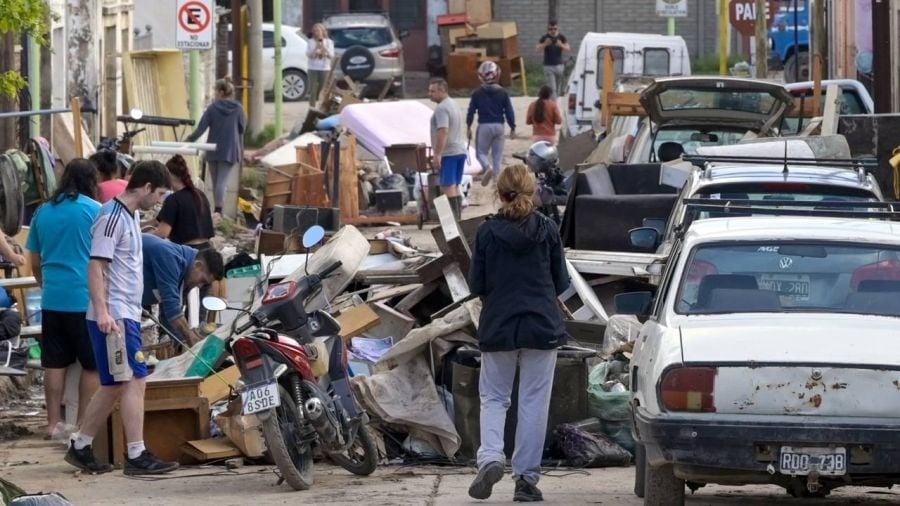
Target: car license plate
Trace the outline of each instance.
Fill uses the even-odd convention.
[[[847,460],[845,448],[841,447],[832,448],[796,447],[783,446],[781,450],[780,473],[790,475],[808,475],[812,470],[816,470],[820,475],[846,475]]]
[[[784,299],[803,301],[809,300],[810,292],[810,277],[806,275],[782,274],[760,274],[758,282],[760,290],[768,290],[776,292]]]
[[[271,383],[249,387],[241,392],[243,408],[243,414],[247,415],[275,408],[280,405],[280,398],[277,383],[273,382]]]

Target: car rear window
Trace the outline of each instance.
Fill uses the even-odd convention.
[[[767,312],[815,312],[872,314],[900,317],[900,250],[884,246],[826,242],[772,241],[710,244],[697,247],[685,268],[675,310],[682,314],[701,314]]]
[[[877,196],[864,189],[840,186],[777,181],[770,182],[712,185],[704,187],[701,193],[692,198],[700,198],[761,201],[768,200],[813,202],[865,202],[878,201]]]
[[[684,110],[707,110],[711,109],[769,115],[771,114],[778,102],[775,97],[765,92],[742,90],[704,90],[671,88],[661,92],[658,97],[661,109],[665,111]]]
[[[390,30],[384,27],[350,27],[346,28],[333,28],[329,29],[329,35],[337,49],[344,49],[354,46],[361,46],[369,48],[373,48],[387,45],[392,42]]]

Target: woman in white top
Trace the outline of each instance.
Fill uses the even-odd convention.
[[[332,40],[328,38],[327,30],[322,23],[316,23],[312,28],[313,37],[309,40],[307,48],[309,85],[310,85],[309,101],[311,107],[316,107],[319,94],[324,86],[328,74],[331,69],[332,61],[334,57],[334,44]]]

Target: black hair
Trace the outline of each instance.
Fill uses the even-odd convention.
[[[166,162],[166,167],[172,176],[177,177],[186,188],[192,192],[194,201],[197,209],[202,211],[204,208],[204,204],[201,193],[194,185],[189,168],[187,166],[185,159],[177,153]]]
[[[552,94],[552,90],[550,86],[544,85],[540,88],[538,100],[536,101],[533,113],[535,123],[543,123],[545,119],[545,101],[551,98]]]
[[[162,162],[155,160],[142,160],[135,163],[133,167],[133,171],[128,183],[126,190],[131,190],[138,189],[149,183],[151,187],[151,191],[155,191],[159,187],[169,188],[170,186],[168,170]]]
[[[84,158],[74,158],[66,166],[55,191],[49,200],[54,206],[66,199],[76,200],[79,194],[84,195],[93,199],[97,199],[97,169],[94,163]]]
[[[219,252],[212,248],[206,248],[199,251],[196,258],[204,263],[208,272],[212,275],[215,280],[221,280],[224,276],[224,263],[222,255]]]
[[[115,178],[118,174],[118,168],[117,155],[114,151],[104,150],[96,152],[89,157],[89,160],[95,165],[98,172],[103,175],[105,181]]]

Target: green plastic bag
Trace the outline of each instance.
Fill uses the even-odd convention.
[[[225,341],[215,335],[211,334],[205,339],[198,355],[200,357],[195,357],[185,374],[186,377],[191,376],[207,377],[212,374],[222,358],[225,352]]]
[[[603,386],[607,379],[608,362],[597,364],[591,371],[588,380],[588,408],[589,414],[602,420],[615,422],[626,421],[630,419],[630,399],[631,395],[629,391],[611,392],[604,390]]]

